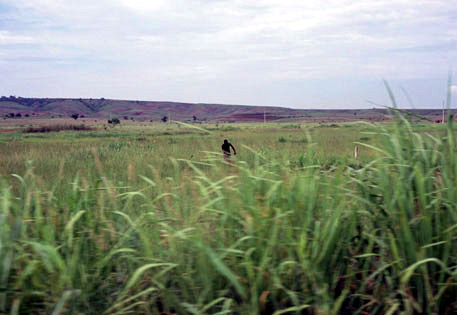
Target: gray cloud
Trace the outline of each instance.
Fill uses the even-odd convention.
[[[238,0],[155,0],[81,0],[72,2],[60,0],[0,0],[0,26],[0,71],[10,74],[8,80],[2,79],[0,93],[9,94],[47,96],[81,96],[171,100],[278,105],[297,107],[362,107],[372,107],[365,102],[370,94],[380,98],[383,89],[381,79],[393,79],[400,85],[418,80],[431,82],[430,87],[443,80],[457,59],[455,45],[457,38],[457,6],[450,1],[364,0],[333,0],[329,1],[269,0],[251,2]],[[436,100],[429,97],[422,100],[421,106],[435,104]],[[37,78],[32,87],[23,85],[31,78]],[[379,82],[375,86],[365,82]],[[346,86],[345,91],[337,87]]]

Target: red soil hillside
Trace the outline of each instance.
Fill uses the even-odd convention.
[[[7,119],[13,117],[69,117],[74,114],[85,117],[100,118],[118,117],[120,119],[130,119],[138,121],[157,121],[166,116],[172,120],[187,121],[224,121],[233,122],[274,121],[347,121],[366,120],[379,121],[388,119],[388,112],[384,109],[338,110],[311,110],[293,109],[281,107],[267,107],[257,106],[212,104],[147,101],[139,101],[100,99],[68,99],[5,97],[0,97],[0,117]],[[415,114],[427,117],[433,121],[441,119],[441,110],[410,110]]]

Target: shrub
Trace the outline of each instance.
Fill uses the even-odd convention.
[[[107,121],[108,123],[113,125],[114,126],[118,124],[120,124],[120,120],[117,118],[113,118]]]
[[[89,131],[94,130],[96,129],[83,125],[48,125],[50,126],[30,127],[28,128],[23,130],[24,133],[40,133],[53,132],[66,131],[68,130],[73,131]]]

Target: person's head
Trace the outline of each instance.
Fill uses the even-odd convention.
[[[224,141],[224,144],[228,143],[228,140],[226,138]]]

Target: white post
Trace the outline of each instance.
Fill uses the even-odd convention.
[[[445,118],[444,105],[445,103],[443,99],[443,103],[442,116],[442,124],[446,123],[445,122]]]
[[[354,152],[354,156],[355,160],[358,160],[358,154],[359,154],[358,150],[358,146],[356,145],[355,144]]]

